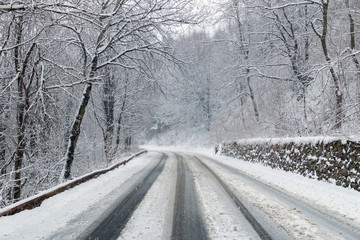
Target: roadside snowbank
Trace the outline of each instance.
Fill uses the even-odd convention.
[[[80,185],[55,196],[44,201],[41,206],[31,210],[26,210],[12,216],[0,217],[0,239],[4,240],[9,239],[13,240],[24,239],[47,239],[58,230],[66,226],[70,221],[89,209],[97,202],[102,201],[104,197],[116,189],[129,178],[146,167],[157,154],[156,153],[146,154],[134,159],[125,165],[121,166],[117,169]]]

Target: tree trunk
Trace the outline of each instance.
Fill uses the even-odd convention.
[[[240,14],[239,9],[239,2],[236,0],[233,1],[236,15],[236,19],[239,37],[240,44],[241,50],[240,48],[240,53],[244,55],[245,64],[246,63],[248,63],[249,57],[249,49],[246,47],[245,40],[242,30],[242,26]],[[257,106],[253,89],[250,83],[251,77],[250,79],[249,73],[250,75],[250,68],[246,67],[246,75],[247,86],[249,90],[249,93],[252,104],[255,117],[257,123],[259,123],[260,119],[259,111]]]
[[[4,124],[0,123],[0,174],[6,174],[6,155],[5,138],[5,132],[6,128]]]
[[[29,80],[28,86],[26,89],[26,84],[24,83],[24,79],[26,72],[27,67],[29,63],[32,53],[36,45],[32,44],[26,54],[23,62],[20,68],[20,45],[22,38],[22,17],[19,17],[16,27],[16,41],[17,45],[14,49],[14,57],[15,67],[17,75],[17,87],[18,99],[16,111],[17,117],[17,145],[16,150],[14,156],[14,180],[11,192],[12,192],[12,197],[16,202],[21,196],[21,190],[22,186],[21,179],[21,171],[25,149],[26,148],[25,135],[26,126],[28,118],[28,111],[30,107],[30,100],[29,89],[33,80],[35,68],[33,68],[33,73]]]
[[[349,0],[346,0],[346,6],[348,9],[349,26],[350,34],[350,47],[353,52],[356,48],[355,33],[355,23],[350,10]],[[359,88],[360,84],[360,63],[356,57],[357,56],[353,55],[352,58],[353,61],[357,71],[356,73],[357,85],[358,86],[357,97],[358,102],[360,102],[360,92]]]
[[[211,106],[210,99],[211,95],[210,88],[210,77],[207,77],[207,82],[205,95],[205,102],[204,104],[206,116],[206,129],[209,133],[210,132],[211,124]]]
[[[329,0],[327,3],[323,3],[323,32],[322,36],[321,41],[322,46],[325,57],[330,67],[330,71],[335,87],[336,109],[335,125],[335,129],[340,129],[342,125],[342,121],[343,117],[342,110],[343,96],[341,91],[340,82],[340,81],[336,73],[334,68],[331,65],[331,61],[330,57],[328,53],[326,37],[327,37],[328,18],[328,14]]]
[[[249,74],[250,70],[248,68],[247,71],[248,74],[247,79],[247,83],[249,90],[250,96],[252,103],[255,116],[257,124],[258,123],[260,122],[260,118],[258,109],[255,99],[254,93],[252,87],[250,83],[250,78]]]
[[[12,197],[16,202],[21,196],[21,171],[23,158],[26,145],[25,146],[24,131],[25,130],[22,126],[20,130],[19,128],[18,139],[17,137],[18,144],[17,149],[15,153],[14,164],[14,181],[12,189]]]
[[[303,88],[303,103],[304,117],[305,123],[307,126],[307,119],[306,104],[306,90],[307,89]]]
[[[5,109],[4,105],[0,103],[0,120],[1,118],[0,125],[0,174],[6,174],[6,142],[5,133],[6,129],[5,118]]]
[[[18,101],[16,111],[17,109],[17,148],[15,152],[14,161],[14,180],[11,192],[11,198],[16,200],[20,198],[21,194],[21,170],[20,172],[22,166],[23,152],[25,148],[24,135],[24,119],[23,110],[24,106],[22,100],[23,102],[23,76],[20,76],[20,46],[16,46],[14,50],[14,55],[15,69],[18,76],[17,82],[18,88]],[[20,17],[16,25],[16,43],[19,44],[21,43],[22,35],[22,17]]]
[[[126,74],[126,77],[124,89],[124,97],[122,103],[122,104],[119,115],[117,121],[116,139],[116,141],[113,155],[116,155],[117,152],[120,144],[120,136],[122,121],[123,119],[123,115],[125,111],[128,98],[128,87],[129,81],[128,74]]]
[[[131,135],[125,138],[125,150],[129,151],[131,147],[132,143],[132,136]]]
[[[69,179],[71,176],[71,169],[74,158],[74,156],[75,150],[79,135],[80,135],[80,128],[88,103],[92,89],[92,83],[88,83],[83,94],[82,102],[81,103],[75,120],[72,125],[67,150],[65,157],[65,164],[64,169],[62,175],[62,180]]]
[[[68,144],[67,149],[65,156],[65,164],[62,173],[60,177],[60,181],[63,181],[71,177],[71,169],[74,158],[74,155],[77,143],[80,133],[80,129],[81,125],[90,97],[92,89],[93,83],[88,82],[84,90],[83,97],[76,116],[75,120],[72,125]],[[93,79],[95,77],[98,66],[98,61],[99,55],[98,51],[102,46],[102,42],[105,36],[106,31],[110,26],[109,21],[100,32],[96,41],[96,46],[95,53],[90,65],[91,66],[89,75],[89,79]],[[86,57],[87,53],[84,45],[82,42],[82,48],[85,59],[84,64],[84,77],[86,77]],[[104,21],[100,18],[100,22]]]
[[[60,181],[63,181],[70,178],[71,176],[71,169],[74,158],[74,155],[77,143],[80,133],[80,129],[83,118],[85,114],[86,108],[88,104],[90,97],[93,85],[90,81],[85,88],[84,90],[83,97],[76,116],[75,120],[72,125],[67,149],[65,156],[65,163],[63,171],[60,177]],[[94,78],[96,72],[98,57],[99,56],[95,56],[92,61],[90,74],[89,75],[90,79]]]
[[[323,27],[322,32],[320,35],[313,25],[312,26],[314,31],[319,38],[320,38],[323,51],[326,60],[329,66],[331,77],[332,77],[335,89],[335,98],[336,102],[335,117],[335,123],[334,128],[336,129],[340,129],[342,125],[343,117],[342,104],[343,106],[343,97],[340,84],[340,80],[331,64],[331,59],[329,55],[327,46],[327,42],[326,37],[327,39],[328,19],[328,15],[329,1],[325,2],[325,0],[322,4],[323,16]]]
[[[112,147],[114,131],[114,109],[115,103],[114,90],[115,86],[113,80],[110,75],[105,79],[105,83],[103,89],[103,101],[105,117],[105,125],[104,144],[104,148],[107,161],[107,163],[111,163],[113,156],[112,151]]]

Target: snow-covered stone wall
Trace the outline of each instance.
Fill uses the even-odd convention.
[[[301,175],[325,181],[333,182],[340,186],[347,187],[360,191],[360,141],[336,138],[313,137],[311,138],[294,138],[272,139],[254,139],[235,141],[224,142],[215,149],[220,154],[237,158],[247,161],[258,162],[276,168],[301,174]]]

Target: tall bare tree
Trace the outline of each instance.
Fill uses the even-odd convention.
[[[322,16],[322,20],[320,20],[320,30],[316,28],[315,23],[312,23],[312,28],[316,35],[319,39],[321,43],[323,53],[329,68],[330,72],[334,85],[334,94],[336,103],[335,118],[335,129],[339,129],[341,128],[344,115],[343,114],[343,93],[341,87],[340,79],[333,65],[332,59],[331,59],[327,42],[328,41],[329,15],[329,10],[330,0],[321,0],[319,4],[321,10]]]

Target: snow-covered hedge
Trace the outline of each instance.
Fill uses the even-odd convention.
[[[223,143],[216,148],[216,151],[221,154],[241,159],[246,161],[259,162],[272,167],[301,174],[313,178],[333,182],[340,186],[346,187],[350,187],[356,190],[360,191],[360,141],[337,138],[313,137],[311,138],[294,138],[272,139],[254,139],[226,142]]]

